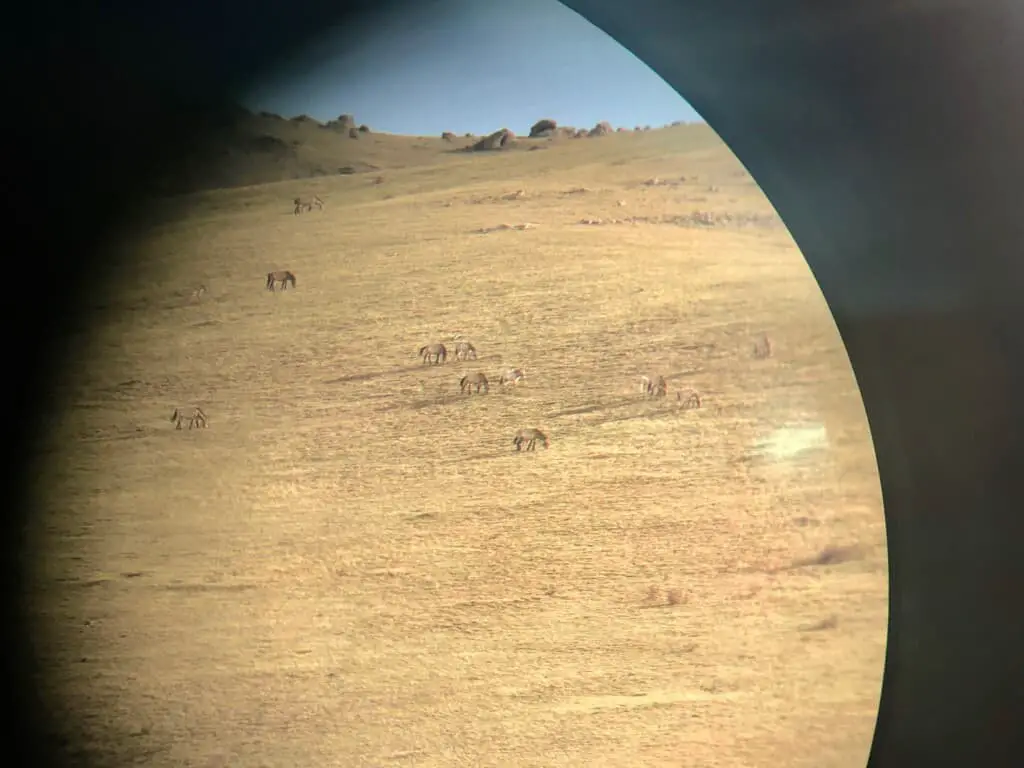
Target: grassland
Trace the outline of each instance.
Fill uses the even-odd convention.
[[[108,763],[162,766],[723,766],[861,766],[867,756],[877,711],[887,620],[887,566],[878,473],[856,384],[829,311],[800,253],[758,187],[708,128],[683,126],[489,154],[452,153],[438,140],[371,136],[401,161],[372,175],[335,176],[196,194],[181,217],[155,211],[146,232],[118,244],[136,263],[102,309],[60,386],[67,405],[42,445],[34,579],[39,647],[55,712],[78,714],[84,751]],[[493,378],[509,365],[525,367],[528,380],[510,391],[460,397],[459,376],[480,369]],[[415,350],[460,332],[477,346],[479,361],[421,366]],[[209,414],[210,429],[176,431],[167,420],[174,406],[196,403]],[[551,435],[551,449],[517,454],[510,439],[523,426],[539,426]],[[644,399],[636,377],[653,368],[669,376],[669,398]],[[265,273],[283,267],[297,273],[296,290],[264,291]],[[327,209],[293,217],[290,199],[317,193]],[[678,218],[698,210],[734,217],[716,226],[693,226]],[[750,346],[763,331],[775,342],[771,359],[753,359]],[[683,409],[673,395],[692,387],[703,395],[703,408]],[[210,289],[198,302],[187,295],[200,282]]]

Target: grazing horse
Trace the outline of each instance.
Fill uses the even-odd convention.
[[[523,450],[524,446],[527,451],[535,450],[535,444],[539,439],[547,450],[549,446],[549,440],[546,434],[535,428],[526,428],[518,431],[513,439],[513,443],[518,451]]]
[[[753,356],[757,359],[765,359],[771,356],[772,352],[772,345],[771,341],[767,335],[763,335],[760,339],[756,341],[753,347]]]
[[[285,290],[289,281],[294,289],[296,285],[296,279],[294,274],[287,270],[280,270],[267,273],[266,288],[271,291],[275,291],[275,284],[281,282],[281,290]]]
[[[475,347],[470,342],[464,341],[460,341],[455,345],[454,356],[456,360],[460,360],[477,359],[477,353]]]
[[[502,373],[499,381],[502,387],[510,385],[516,386],[521,380],[527,379],[523,369],[516,368],[514,369],[510,369]]]
[[[318,196],[314,195],[311,201],[298,197],[294,198],[294,216],[304,211],[309,213],[315,205],[319,210],[323,210],[323,202]]]
[[[657,374],[641,375],[641,391],[646,395],[655,397],[666,396],[667,392],[667,385],[665,377]]]
[[[431,363],[436,364],[440,364],[444,363],[447,357],[447,350],[443,343],[434,343],[420,347],[418,354],[423,360],[423,364]]]
[[[677,392],[677,401],[679,401],[684,409],[696,408],[700,408],[702,404],[702,400],[700,394],[695,390],[691,390],[685,397],[681,392]]]
[[[200,407],[186,408],[176,407],[171,416],[170,421],[175,424],[177,430],[181,430],[183,422],[188,421],[190,431],[194,426],[205,428],[209,425],[205,414]]]
[[[485,374],[481,372],[464,375],[460,381],[460,392],[470,395],[474,387],[478,395],[483,387],[484,393],[489,393],[489,383]]]

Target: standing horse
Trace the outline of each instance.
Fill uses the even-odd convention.
[[[170,417],[170,421],[175,424],[177,430],[181,430],[183,422],[188,421],[190,431],[195,426],[206,428],[208,425],[206,414],[199,407],[187,408],[176,407]]]
[[[489,393],[489,383],[485,374],[481,372],[464,375],[460,381],[460,392],[470,395],[474,387],[478,395],[483,387],[484,393]]]
[[[323,210],[323,202],[318,196],[314,195],[312,200],[306,200],[300,197],[296,197],[294,200],[294,209],[293,214],[297,215],[302,212],[310,212],[315,205],[319,210]]]
[[[753,344],[753,356],[757,359],[765,359],[771,356],[772,352],[772,344],[770,338],[765,334]]]
[[[656,374],[650,374],[640,376],[641,386],[641,391],[646,395],[656,397],[667,395],[667,383],[663,375]]]
[[[281,283],[281,290],[285,290],[289,281],[294,289],[296,285],[296,279],[294,274],[287,270],[280,270],[267,273],[266,288],[271,291],[275,291],[275,283]]]
[[[513,443],[518,451],[525,449],[527,451],[535,450],[535,444],[539,439],[547,450],[549,446],[549,440],[546,434],[535,428],[526,428],[518,431],[513,439]]]
[[[423,364],[431,363],[436,364],[440,364],[444,363],[447,357],[447,350],[443,343],[434,343],[423,346],[419,349],[418,354],[423,360]]]

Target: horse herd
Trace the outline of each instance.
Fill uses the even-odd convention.
[[[534,450],[538,440],[547,449],[550,444],[548,436],[537,428],[525,428],[519,430],[513,438],[513,444],[517,451],[525,450],[529,451]],[[459,382],[460,392],[464,394],[480,393],[489,394],[490,382],[485,373],[479,371],[462,376]],[[444,343],[436,342],[425,345],[417,351],[424,364],[440,365],[445,363],[450,353]],[[473,344],[467,341],[457,341],[452,350],[452,355],[456,361],[477,360],[477,351]],[[525,371],[521,368],[511,368],[502,372],[498,380],[502,387],[515,386],[526,379]]]
[[[207,417],[200,407],[185,408],[176,407],[170,419],[179,431],[186,421],[190,430],[194,427],[207,428],[209,423]],[[545,433],[535,428],[525,428],[518,431],[512,440],[516,450],[534,451],[537,442],[541,442],[547,449],[551,441]],[[489,394],[490,382],[485,373],[479,371],[462,376],[459,382],[460,394]],[[640,376],[641,393],[650,397],[666,397],[668,392],[666,377],[658,373],[648,373]],[[443,342],[435,342],[423,346],[417,351],[424,364],[440,365],[446,363],[450,352]],[[277,270],[267,273],[265,288],[273,293],[279,283],[282,290],[286,290],[289,284],[294,288],[296,284],[295,274],[288,270]],[[452,348],[452,355],[456,361],[477,360],[477,351],[473,344],[467,341],[457,341]],[[498,380],[502,387],[515,386],[527,378],[523,368],[511,368],[502,372]],[[700,393],[690,389],[686,394],[677,391],[676,398],[686,408],[699,408],[702,404]],[[759,359],[770,357],[772,352],[771,342],[767,335],[763,335],[754,343],[753,356]],[[311,202],[295,198],[295,213],[311,210],[314,205],[324,206],[317,196]],[[196,299],[206,292],[206,286],[199,286],[191,295]]]
[[[479,371],[462,376],[459,382],[460,394],[489,394],[490,382],[485,373]],[[518,431],[513,439],[516,450],[534,450],[537,441],[541,441],[545,448],[549,447],[549,438],[541,431],[535,428],[526,428]],[[668,388],[666,379],[662,374],[652,373],[640,375],[641,393],[651,397],[667,397]],[[449,351],[443,342],[435,342],[419,347],[418,354],[424,364],[437,365],[445,364],[449,356]],[[452,350],[453,359],[461,361],[477,359],[477,351],[473,344],[467,341],[457,341]],[[523,368],[511,368],[502,372],[498,380],[501,386],[514,386],[527,378]],[[677,391],[676,398],[686,408],[700,408],[702,403],[700,394],[693,389],[685,393]],[[770,344],[766,337],[755,346],[755,355],[759,356],[760,344]]]

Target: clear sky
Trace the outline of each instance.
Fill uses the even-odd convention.
[[[299,59],[260,82],[240,101],[253,111],[269,111],[288,117],[305,114],[325,122],[345,112],[379,132],[435,136],[443,132],[484,134],[504,127],[523,134],[539,118],[553,118],[561,124],[588,128],[605,119],[615,127],[658,126],[680,120],[695,122],[703,119],[660,77],[606,34],[555,0],[419,0],[412,13],[393,14],[354,42],[342,30],[330,30]]]

